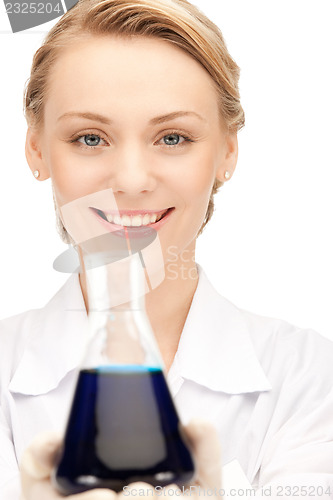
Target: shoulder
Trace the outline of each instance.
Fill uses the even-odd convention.
[[[6,379],[5,372],[11,377],[20,361],[28,345],[33,345],[49,335],[56,320],[63,318],[65,312],[71,302],[72,298],[78,296],[78,281],[77,276],[71,276],[59,290],[44,307],[36,309],[29,310],[19,314],[0,320],[0,378],[2,382]]]
[[[0,320],[0,343],[6,342],[13,343],[27,338],[37,324],[44,321],[46,315],[49,319],[53,314],[57,314],[62,309],[64,309],[73,302],[73,296],[77,303],[77,298],[80,294],[79,287],[79,283],[77,275],[71,275],[69,279],[65,282],[57,292],[43,307],[29,310],[13,316],[6,318]]]
[[[301,328],[282,320],[257,315],[243,310],[239,310],[246,324],[253,345],[260,364],[270,380],[274,381],[274,385],[287,387],[288,383],[292,383],[293,390],[299,385],[300,390],[304,391],[306,383],[320,387],[320,394],[329,393],[333,385],[333,342],[311,329]]]
[[[24,340],[27,339],[33,330],[33,326],[40,313],[40,309],[34,309],[0,320],[0,345],[5,346],[8,354],[8,349],[12,346],[18,346],[21,342],[24,343]]]
[[[59,298],[63,293],[63,286],[50,301],[44,307],[29,310],[7,318],[0,320],[0,345],[6,345],[7,354],[11,346],[18,346],[26,340],[32,335],[34,330],[39,323],[44,321],[46,313],[48,316],[52,311],[56,310],[59,303]]]
[[[39,310],[32,310],[1,320],[0,321],[0,375],[0,382],[4,383],[11,378],[17,367],[23,354],[24,350],[32,335],[34,330],[34,325],[36,322],[39,314]]]
[[[282,349],[285,352],[297,353],[302,356],[320,354],[326,358],[331,358],[333,350],[333,342],[312,329],[301,328],[283,320],[262,316],[240,309],[238,309],[246,324],[253,343],[259,355],[266,354],[270,352]]]
[[[200,275],[197,298],[194,304],[198,312],[196,322],[202,317],[201,324],[209,324],[210,337],[214,340],[214,347],[219,353],[226,349],[231,352],[234,360],[238,360],[238,366],[242,366],[244,371],[250,358],[255,358],[273,388],[279,389],[288,382],[292,383],[295,389],[297,383],[300,390],[304,390],[305,381],[312,385],[315,379],[318,387],[319,383],[323,391],[329,391],[333,385],[333,342],[311,329],[301,328],[282,320],[258,315],[240,308],[222,296],[211,284],[200,266],[199,269]],[[211,356],[215,355],[211,351]]]

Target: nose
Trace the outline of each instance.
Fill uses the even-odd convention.
[[[156,186],[156,179],[154,175],[154,170],[149,152],[144,151],[142,147],[136,146],[133,144],[129,144],[120,151],[119,151],[114,159],[114,164],[110,171],[111,173],[109,183],[113,190],[118,193],[125,193],[131,195],[135,195],[146,192],[153,191]]]

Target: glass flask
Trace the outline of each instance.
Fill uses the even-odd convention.
[[[58,464],[53,473],[53,483],[60,494],[69,495],[95,488],[108,488],[120,492],[124,486],[136,481],[143,481],[156,486],[165,486],[171,483],[183,486],[192,478],[194,473],[194,462],[182,431],[177,413],[165,379],[161,357],[145,310],[144,299],[147,288],[143,258],[140,251],[130,255],[100,252],[84,255],[89,307],[89,337],[83,362],[79,374],[62,447],[59,454]]]

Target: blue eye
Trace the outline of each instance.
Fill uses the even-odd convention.
[[[163,137],[163,139],[164,143],[169,146],[174,146],[178,145],[181,141],[182,138],[183,140],[185,139],[178,134],[169,134]]]
[[[159,142],[161,145],[161,141],[163,141],[164,145],[168,147],[173,148],[181,147],[186,145],[186,143],[191,143],[196,142],[196,140],[182,133],[172,132],[165,135],[161,138]]]
[[[109,144],[107,140],[103,138],[98,134],[93,133],[89,133],[85,134],[78,134],[68,142],[73,143],[75,144],[81,148],[88,150],[99,149],[101,149],[101,147],[107,147]]]
[[[101,140],[101,139],[98,135],[94,134],[87,134],[83,136],[82,136],[77,140],[82,143],[81,140],[82,139],[84,140],[84,144],[91,147],[95,147],[98,146]]]

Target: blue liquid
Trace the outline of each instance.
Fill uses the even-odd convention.
[[[158,486],[164,486],[171,483],[175,483],[181,486],[187,483],[194,475],[194,465],[189,451],[179,430],[179,420],[162,371],[159,369],[136,366],[110,367],[86,370],[80,372],[59,463],[54,475],[55,486],[63,495],[73,494],[94,488],[108,488],[120,492],[124,486],[139,480]]]

